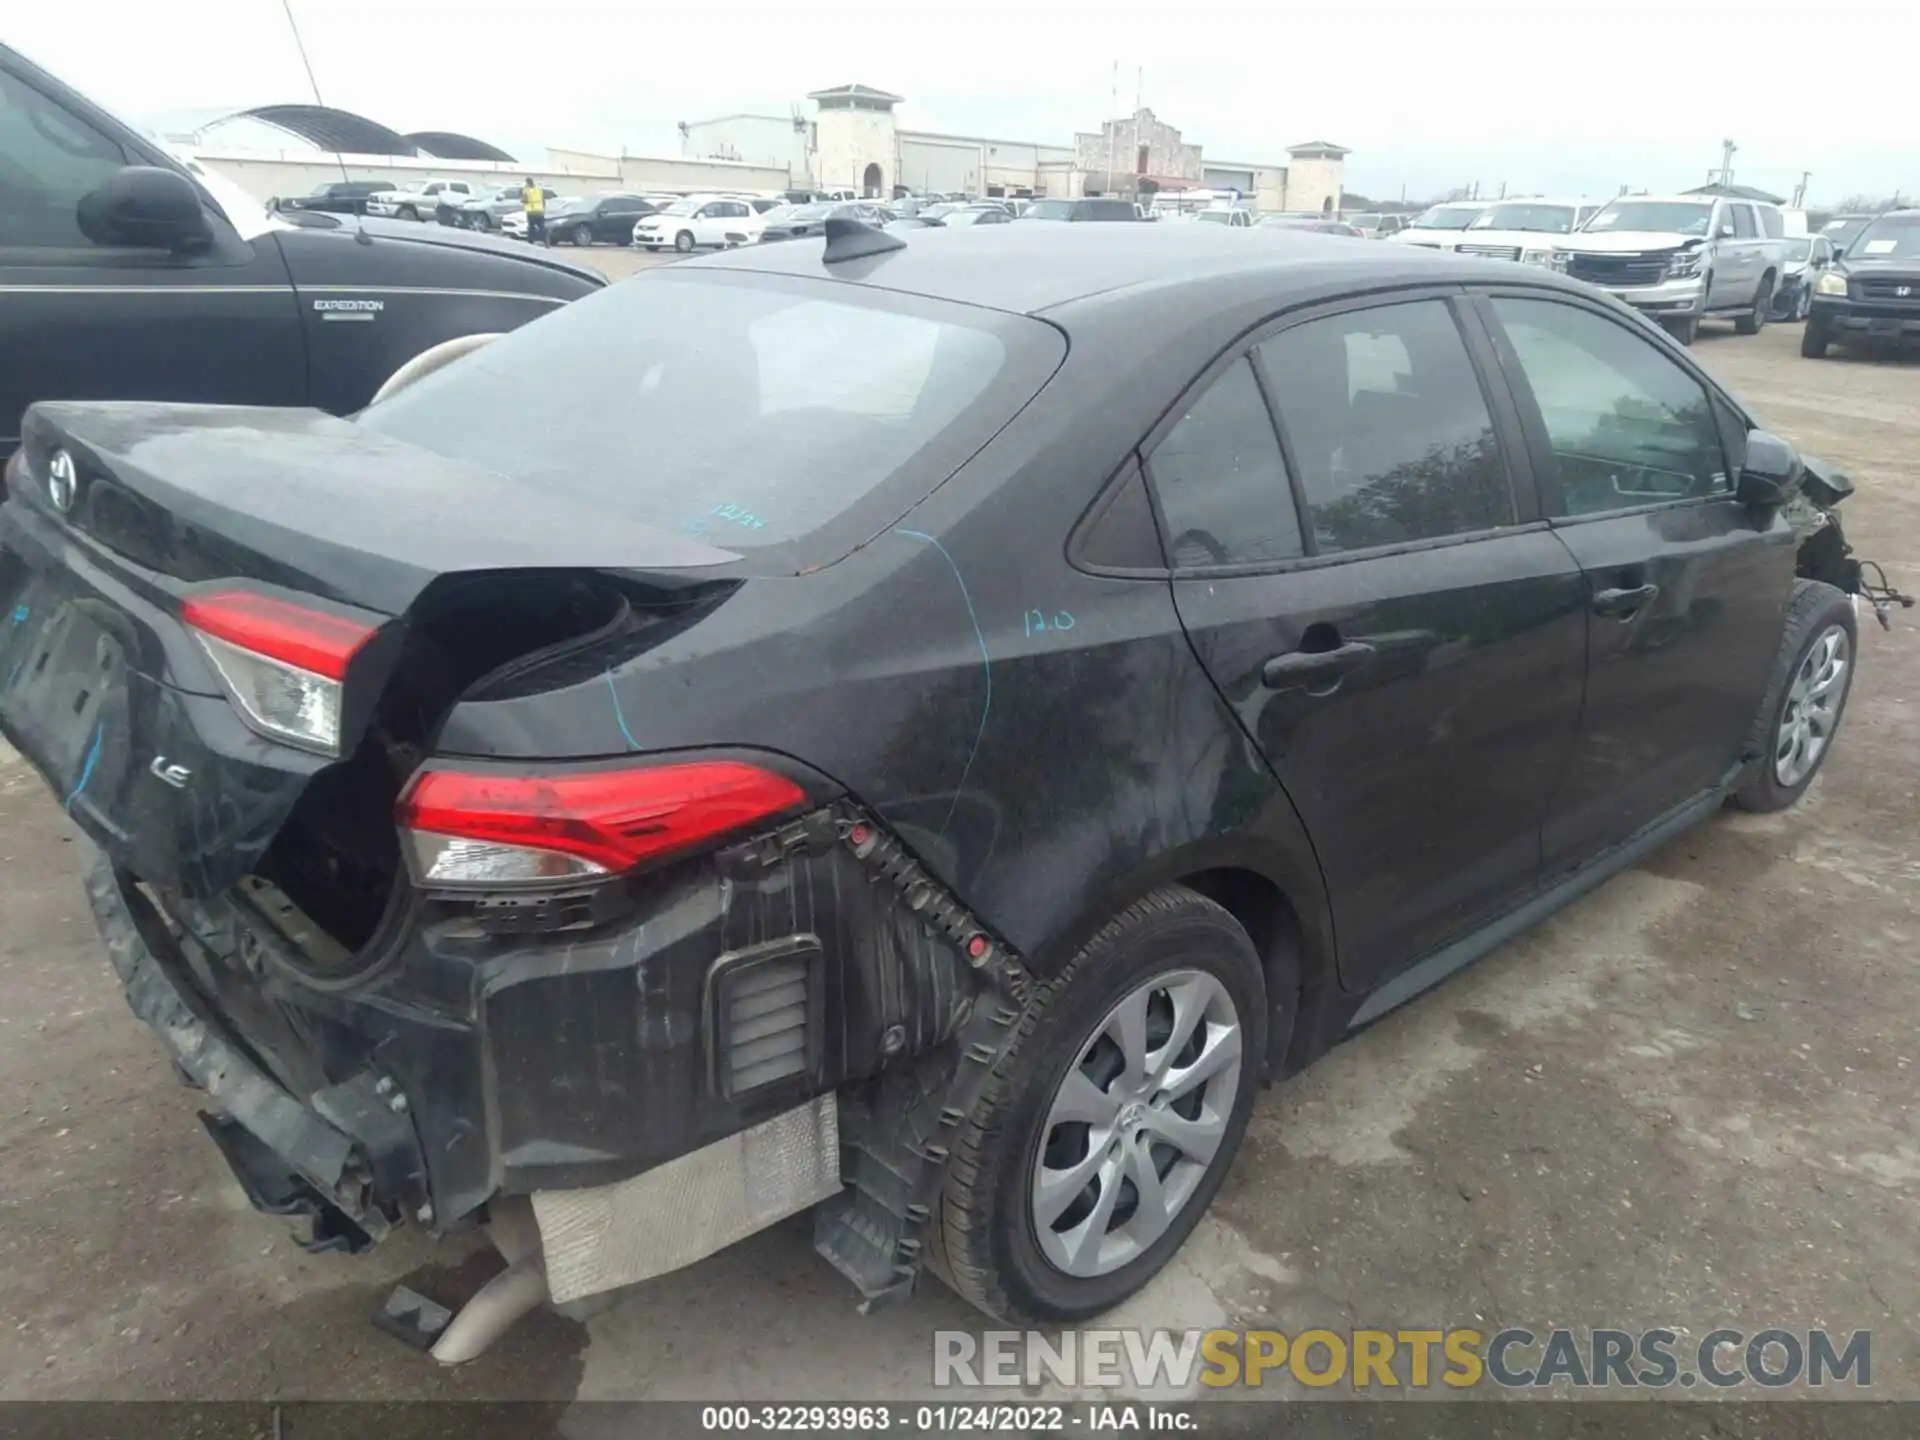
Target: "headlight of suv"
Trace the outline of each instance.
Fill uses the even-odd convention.
[[[1704,248],[1677,252],[1669,259],[1668,274],[1670,278],[1690,278],[1698,275],[1705,257]]]
[[[1553,268],[1564,268],[1564,261],[1556,266],[1556,258],[1560,252],[1551,247],[1523,249],[1519,258],[1521,263]]]
[[[1828,272],[1821,275],[1814,285],[1815,295],[1845,297],[1848,292],[1848,281],[1845,275],[1834,272]]]

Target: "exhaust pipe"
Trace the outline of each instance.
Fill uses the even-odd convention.
[[[521,1196],[496,1203],[488,1228],[488,1237],[509,1266],[485,1284],[448,1324],[429,1352],[442,1365],[460,1365],[485,1353],[519,1319],[551,1298],[538,1228],[530,1201]]]

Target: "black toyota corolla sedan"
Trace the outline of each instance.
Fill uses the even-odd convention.
[[[575,302],[341,420],[307,410],[52,402],[32,408],[0,521],[0,724],[83,833],[88,893],[134,1009],[207,1094],[208,1124],[261,1207],[313,1215],[316,1243],[358,1248],[406,1220],[446,1231],[532,1204],[546,1289],[558,1301],[646,1277],[810,1206],[820,1250],[871,1300],[908,1292],[925,1260],[978,1306],[1021,1321],[1089,1316],[1139,1288],[1181,1244],[1223,1181],[1259,1090],[1731,801],[1767,811],[1795,803],[1833,749],[1854,670],[1859,573],[1834,514],[1848,482],[1768,433],[1680,349],[1610,298],[1545,271],[1307,234],[1156,226],[1035,226],[894,236],[835,220],[826,237],[684,261]]]

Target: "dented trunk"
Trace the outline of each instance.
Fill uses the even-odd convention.
[[[0,721],[94,841],[144,879],[202,897],[216,895],[256,868],[290,820],[335,854],[392,871],[391,801],[447,708],[488,673],[557,656],[586,639],[632,638],[725,592],[713,569],[735,557],[685,537],[571,511],[565,502],[316,412],[129,404],[39,405],[29,415],[15,499],[0,515],[0,591],[7,619],[0,649]],[[233,698],[220,651],[189,623],[196,599],[237,590],[366,633],[342,676],[337,742],[324,753],[260,726]],[[351,946],[365,940],[364,917],[340,937]]]

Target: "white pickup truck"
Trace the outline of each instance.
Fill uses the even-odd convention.
[[[417,185],[374,193],[367,199],[367,214],[415,220],[432,218],[438,205],[445,203],[456,205],[475,196],[479,188],[463,180],[432,179]]]

